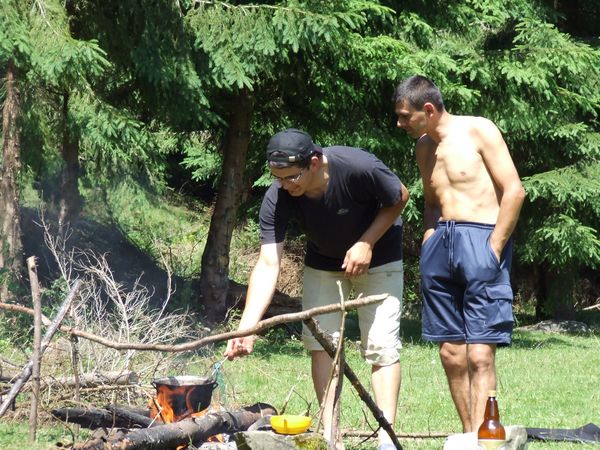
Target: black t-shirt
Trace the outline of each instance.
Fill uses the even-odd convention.
[[[263,244],[283,242],[289,220],[295,218],[308,239],[305,265],[320,270],[340,271],[346,253],[358,240],[371,224],[380,208],[395,205],[401,198],[401,183],[398,177],[378,159],[373,155],[361,149],[349,147],[334,146],[323,149],[329,165],[329,182],[325,193],[321,198],[293,197],[275,181],[264,196],[260,212],[261,240]],[[402,221],[400,217],[374,245],[371,268],[402,259]]]

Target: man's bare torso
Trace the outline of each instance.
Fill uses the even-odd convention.
[[[500,194],[486,166],[483,151],[491,152],[495,149],[483,149],[481,135],[486,130],[482,125],[483,118],[466,116],[453,116],[440,132],[441,140],[437,143],[427,135],[421,137],[417,145],[417,159],[423,180],[427,206],[439,210],[440,220],[468,221],[495,224],[498,217]]]

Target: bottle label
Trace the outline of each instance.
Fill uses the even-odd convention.
[[[506,442],[505,440],[487,439],[482,439],[478,440],[478,445],[477,449],[480,450],[505,450],[505,446]]]

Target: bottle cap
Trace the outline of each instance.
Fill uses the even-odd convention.
[[[496,395],[496,390],[489,390],[488,393],[488,397],[494,397],[495,399]]]

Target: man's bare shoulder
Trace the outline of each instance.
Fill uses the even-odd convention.
[[[454,126],[459,127],[464,130],[468,130],[472,133],[480,136],[495,135],[499,132],[498,128],[493,121],[484,117],[478,116],[455,116],[455,121]]]
[[[429,135],[425,134],[424,134],[417,140],[416,147],[416,151],[419,152],[431,150],[436,148],[437,144]]]

